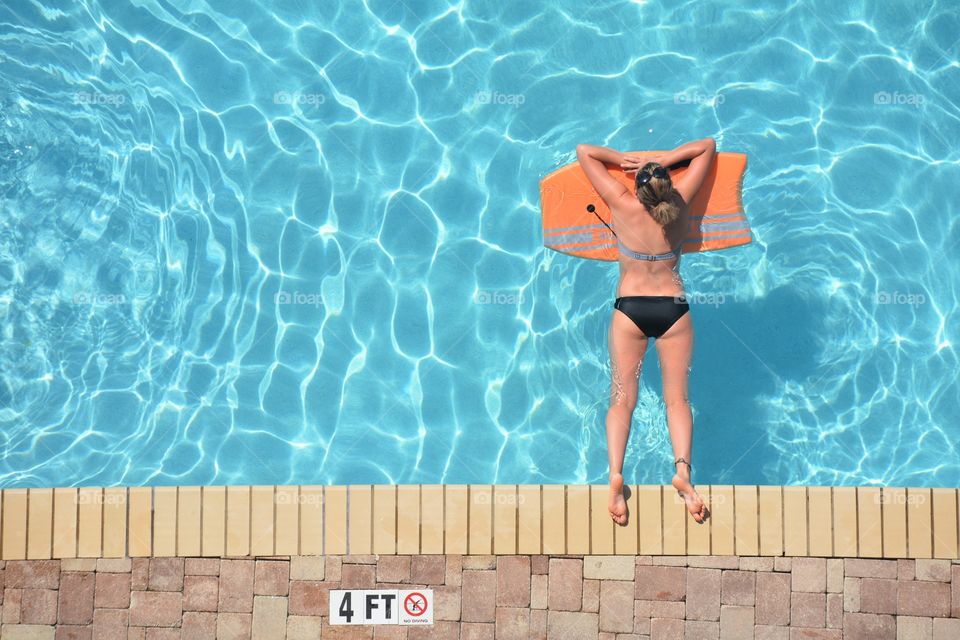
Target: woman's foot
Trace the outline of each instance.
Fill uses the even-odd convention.
[[[610,487],[611,491],[609,503],[609,510],[613,521],[619,525],[625,525],[627,518],[627,506],[623,494],[623,476],[619,473],[615,473],[610,475]]]
[[[684,499],[687,508],[697,523],[703,523],[706,517],[709,515],[705,505],[693,486],[689,479],[689,469],[681,469],[673,476],[672,485]]]

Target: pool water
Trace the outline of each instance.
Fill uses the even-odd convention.
[[[611,384],[606,340],[617,277],[616,265],[570,258],[542,248],[538,179],[574,157],[577,142],[630,150],[671,148],[695,137],[714,136],[720,149],[750,155],[743,194],[755,241],[744,248],[684,256],[681,270],[692,300],[696,335],[690,389],[695,424],[693,472],[698,483],[960,486],[958,351],[960,127],[960,16],[951,2],[653,2],[320,2],[85,2],[38,0],[0,6],[0,327],[0,486],[286,483],[601,483],[608,479],[604,419]],[[647,357],[625,468],[628,483],[667,483],[673,468],[653,347]]]

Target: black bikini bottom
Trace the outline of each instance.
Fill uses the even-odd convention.
[[[647,337],[659,338],[680,318],[689,311],[689,305],[683,296],[623,296],[615,299],[614,308],[618,309],[628,316]]]

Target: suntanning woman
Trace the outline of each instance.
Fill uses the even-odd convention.
[[[644,154],[622,153],[606,147],[578,144],[577,155],[581,167],[612,213],[612,229],[618,240],[620,275],[609,332],[609,348],[612,377],[610,406],[606,418],[606,426],[610,476],[609,510],[614,523],[626,525],[627,508],[623,493],[622,471],[631,418],[636,404],[640,374],[649,339],[654,339],[661,369],[668,428],[677,467],[672,482],[695,520],[700,523],[710,514],[691,482],[692,415],[688,399],[688,377],[694,339],[692,320],[679,271],[681,250],[688,225],[689,205],[703,183],[717,152],[712,137],[684,144],[669,152]],[[636,171],[635,190],[628,189],[609,174],[604,163],[617,165],[628,171]],[[666,168],[687,160],[691,161],[687,172],[674,184]]]

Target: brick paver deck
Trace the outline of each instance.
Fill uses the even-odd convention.
[[[603,640],[678,639],[909,639],[954,640],[960,637],[960,561],[936,559],[878,560],[810,557],[688,556],[390,555],[205,558],[191,557],[41,560],[0,562],[3,638],[189,640],[254,638],[258,640],[335,638],[344,639],[591,639]],[[432,587],[434,596],[434,626],[329,626],[328,591],[341,588],[408,588]]]

